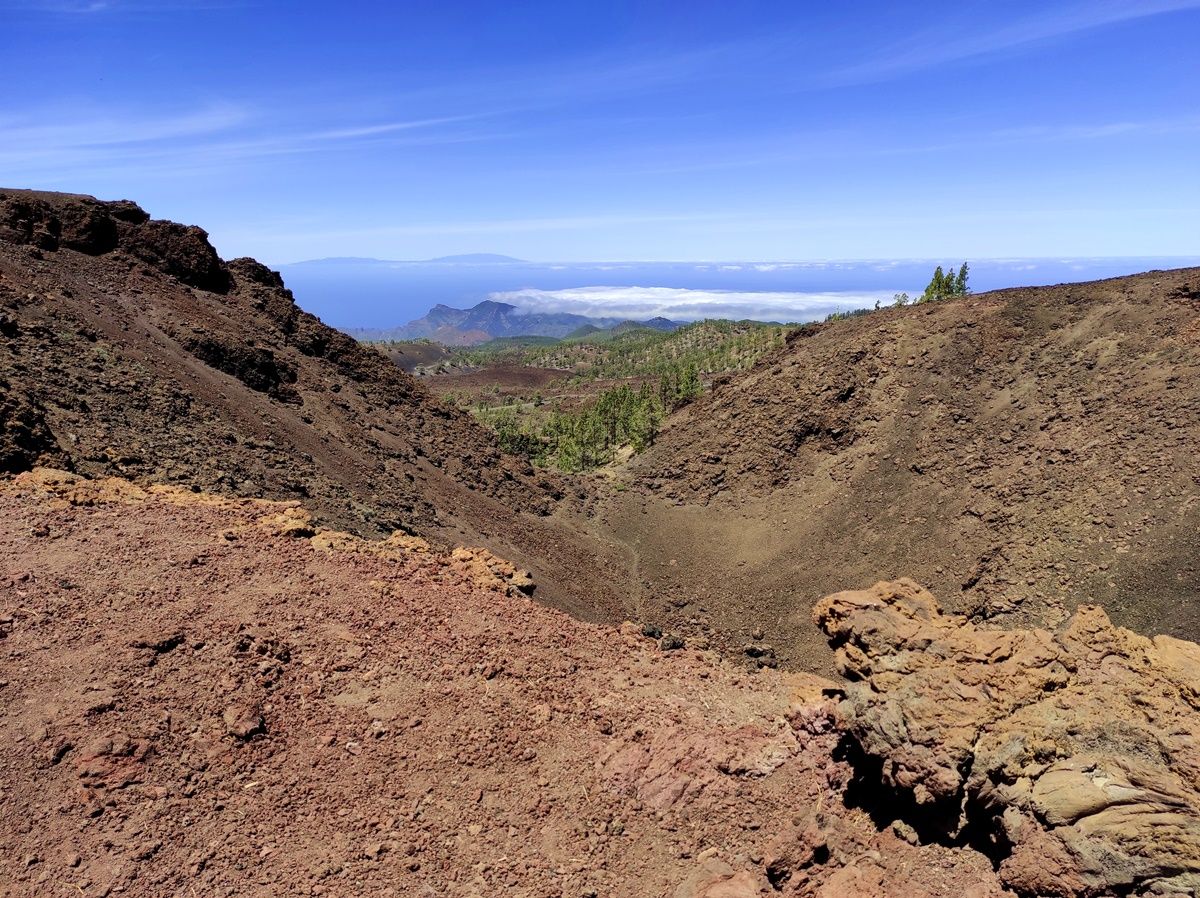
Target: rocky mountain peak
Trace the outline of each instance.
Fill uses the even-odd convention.
[[[227,293],[230,287],[229,272],[202,228],[152,218],[139,205],[127,200],[104,202],[90,196],[0,188],[0,240],[16,244],[26,244],[43,251],[70,250],[94,256],[122,253],[175,278],[184,284],[214,293]]]

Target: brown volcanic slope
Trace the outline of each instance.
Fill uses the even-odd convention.
[[[734,646],[760,628],[783,660],[823,669],[829,656],[807,617],[815,600],[839,588],[906,574],[929,586],[955,610],[1021,622],[1057,622],[1080,602],[1098,601],[1121,623],[1143,632],[1200,637],[1200,268],[1073,285],[1009,290],[806,328],[746,377],[720,387],[675,420],[652,450],[631,462],[631,481],[640,488],[615,495],[606,508],[607,525],[639,551],[644,617],[732,632]]]
[[[1200,637],[1200,605],[1195,594],[1200,428],[1200,271],[1166,272],[1099,283],[994,293],[808,328],[772,359],[676,416],[656,447],[618,475],[638,488],[608,492],[598,521],[588,522],[562,499],[587,499],[596,480],[539,474],[503,453],[469,417],[440,403],[383,357],[299,310],[277,275],[249,259],[222,263],[201,230],[151,219],[131,202],[101,203],[85,197],[0,190],[0,472],[49,463],[89,475],[113,474],[214,492],[304,501],[322,521],[372,537],[400,528],[453,544],[482,544],[534,571],[539,596],[586,619],[646,619],[762,657],[827,672],[831,656],[808,618],[813,602],[836,589],[909,574],[935,589],[954,611],[1056,624],[1080,601],[1095,600],[1136,630]]]
[[[371,536],[402,529],[457,543],[485,543],[535,572],[541,596],[585,617],[619,617],[622,596],[616,593],[605,548],[555,512],[562,503],[560,483],[499,452],[490,437],[465,414],[442,404],[386,359],[299,309],[278,275],[250,259],[222,262],[200,229],[152,219],[131,202],[105,203],[79,196],[0,189],[0,472],[22,471],[40,460],[89,475],[116,474],[212,491],[280,499],[301,498],[324,521]]]

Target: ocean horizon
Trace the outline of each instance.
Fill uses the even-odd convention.
[[[283,265],[279,268],[301,307],[338,328],[391,328],[420,317],[437,304],[465,309],[485,300],[505,302],[530,311],[570,312],[595,317],[649,318],[657,315],[682,321],[714,317],[790,321],[818,320],[833,312],[890,304],[896,293],[920,294],[937,265],[958,268],[963,259],[676,262],[532,262],[468,256],[464,259],[405,261],[351,258],[320,259]],[[1200,265],[1200,257],[1158,257],[969,259],[972,292],[1103,279],[1151,270]]]

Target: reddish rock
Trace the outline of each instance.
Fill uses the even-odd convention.
[[[883,785],[916,799],[915,815],[955,836],[967,829],[991,833],[1001,854],[1000,877],[1021,895],[1188,894],[1200,887],[1200,646],[1164,636],[1149,639],[1113,625],[1101,609],[1084,605],[1058,630],[1000,630],[943,613],[932,595],[910,580],[830,596],[818,604],[813,615],[835,644],[842,671],[853,680],[837,710],[838,721],[868,756],[882,763]]]
[[[222,717],[226,731],[230,735],[240,740],[245,740],[265,732],[265,723],[260,709],[256,704],[235,703],[224,710]]]
[[[701,862],[693,873],[674,890],[673,898],[756,898],[769,892],[769,885],[759,877],[745,870],[737,871],[727,863],[715,857],[710,857]]]

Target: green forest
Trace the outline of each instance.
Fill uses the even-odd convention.
[[[585,471],[611,462],[619,448],[627,446],[637,453],[653,444],[664,417],[701,394],[706,377],[750,368],[767,352],[782,345],[790,327],[757,323],[711,320],[693,323],[671,332],[640,328],[618,332],[602,331],[557,341],[499,340],[467,350],[454,350],[451,363],[476,369],[501,364],[570,370],[573,375],[569,383],[582,384],[603,378],[630,381],[605,390],[580,405],[569,406],[555,399],[546,400],[540,395],[496,406],[486,398],[462,403],[483,423],[496,431],[503,450],[527,456],[536,464],[571,471]]]
[[[793,327],[748,321],[704,320],[669,331],[639,328],[619,332],[603,331],[557,341],[496,340],[478,347],[454,351],[452,363],[473,367],[502,363],[570,370],[580,380],[658,376],[682,366],[694,365],[701,376],[750,369],[764,353],[783,345],[784,337]]]
[[[636,453],[652,446],[664,416],[700,395],[702,386],[698,370],[693,363],[665,367],[655,384],[644,380],[638,388],[626,383],[604,391],[593,401],[579,408],[564,409],[556,403],[546,404],[537,400],[494,407],[482,402],[474,404],[470,410],[482,422],[494,430],[504,451],[527,456],[536,464],[570,472],[583,471],[609,463],[619,447],[628,446]]]

